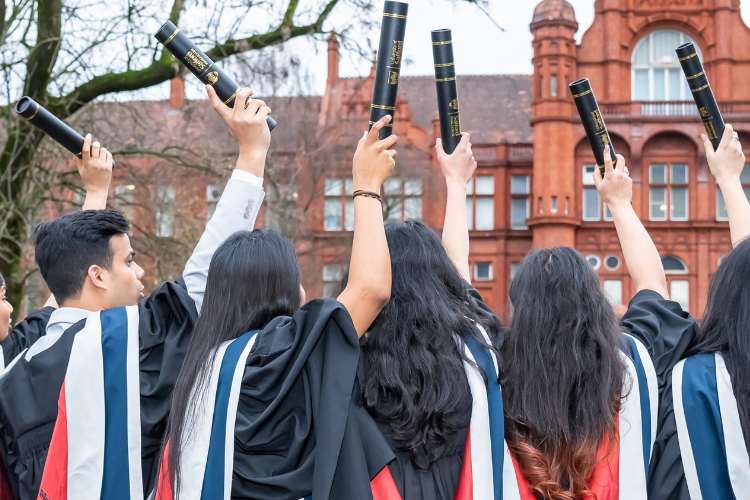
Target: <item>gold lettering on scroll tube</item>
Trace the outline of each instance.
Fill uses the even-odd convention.
[[[601,135],[601,137],[600,135],[602,144],[605,146],[609,144],[609,139],[607,135],[605,134]]]
[[[196,70],[201,71],[206,67],[208,63],[192,48],[185,56],[185,60],[193,66]]]
[[[399,73],[394,71],[389,71],[389,84],[393,85],[397,85],[399,81]]]
[[[708,117],[708,112],[705,107],[700,107],[699,110],[700,116],[706,118],[704,117]]]
[[[450,118],[451,130],[451,134],[454,138],[461,135],[461,130],[459,117],[457,115],[453,115]]]
[[[394,40],[392,49],[391,60],[391,65],[395,66],[399,66],[401,64],[402,56],[403,41],[398,41]]]
[[[451,109],[458,110],[458,103],[457,99],[453,99],[449,104],[449,106]]]
[[[207,74],[206,77],[210,84],[213,85],[219,80],[218,74],[219,73],[215,71]]]
[[[604,130],[604,125],[603,120],[599,111],[600,110],[596,110],[592,112],[591,113],[592,117],[595,125],[598,131]]]
[[[710,139],[716,139],[719,137],[718,136],[711,121],[704,121],[704,126],[706,131],[709,138]]]

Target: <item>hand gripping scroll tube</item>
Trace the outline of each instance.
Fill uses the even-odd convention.
[[[394,118],[397,98],[403,47],[408,9],[408,4],[395,1],[385,1],[381,29],[381,35],[380,39],[370,116],[370,127],[386,115],[390,115]],[[379,138],[383,139],[393,134],[393,120],[380,130]]]
[[[707,135],[715,149],[719,147],[723,134],[725,125],[716,100],[693,42],[689,42],[677,48],[676,52],[678,57],[705,128]]]
[[[583,126],[590,143],[596,162],[603,177],[604,175],[604,146],[610,145],[610,154],[614,167],[617,163],[616,154],[606,127],[600,110],[588,78],[585,78],[569,84],[569,88],[576,106]]]
[[[219,97],[228,107],[233,108],[236,96],[241,88],[219,67],[170,21],[167,21],[154,36],[170,52],[205,85],[211,85]],[[267,120],[269,130],[273,130],[277,122],[269,116]],[[248,98],[245,104],[245,108],[251,99]]]
[[[452,30],[446,29],[431,31],[435,73],[441,136],[444,150],[447,154],[452,154],[461,140],[461,128],[459,116],[459,109],[455,68],[453,50]]]
[[[82,157],[82,151],[85,138],[57,117],[51,113],[28,96],[24,96],[17,103],[15,107],[16,113],[41,130],[71,153],[80,158]],[[113,160],[113,167],[116,162]]]

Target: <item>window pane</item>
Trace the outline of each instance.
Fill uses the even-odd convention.
[[[340,281],[342,278],[342,266],[338,264],[325,264],[323,267],[323,281]]]
[[[473,228],[473,200],[470,198],[466,200],[467,227],[470,230],[474,229]]]
[[[716,197],[716,219],[719,220],[724,221],[728,220],[728,214],[725,203],[723,195],[720,189],[717,186]]]
[[[596,169],[596,165],[584,165],[582,175],[582,183],[585,185],[594,185],[593,175]]]
[[[682,71],[679,69],[668,69],[668,87],[669,92],[667,98],[669,100],[674,101],[681,100],[680,90],[682,87],[682,83],[685,79],[682,75]]]
[[[650,99],[649,88],[649,69],[635,69],[635,91],[634,96],[635,100],[645,101]]]
[[[517,273],[520,268],[521,264],[519,263],[511,263],[510,266],[510,279],[513,280],[513,279]]]
[[[512,229],[527,229],[526,222],[527,217],[529,200],[525,198],[512,198],[511,203],[510,224]]]
[[[478,262],[475,267],[475,280],[492,280],[492,264],[489,262]]]
[[[395,221],[402,221],[402,207],[400,199],[396,198],[392,198],[388,200],[386,211],[386,220]]]
[[[175,215],[175,208],[174,204],[176,196],[176,191],[174,186],[158,186],[157,191],[158,205],[156,215],[156,227],[155,235],[158,237],[171,237],[173,234],[173,226]]]
[[[687,280],[672,280],[670,288],[670,297],[672,301],[678,302],[684,311],[689,311],[689,284]]]
[[[385,181],[383,187],[384,185],[384,191],[386,195],[397,195],[401,194],[401,178],[390,178]]]
[[[216,209],[217,204],[212,203],[207,205],[207,222],[210,221],[214,214]]]
[[[612,305],[622,304],[622,280],[605,280],[603,284],[603,289],[605,294]]]
[[[404,190],[405,195],[422,195],[422,179],[409,179],[405,181]]]
[[[325,179],[325,196],[340,196],[342,193],[342,181],[339,179]]]
[[[133,222],[135,214],[135,207],[133,206],[135,185],[120,185],[115,188],[117,207],[123,214],[125,218],[132,222]]]
[[[350,199],[345,201],[345,218],[344,216],[345,230],[348,231],[354,231],[354,201]]]
[[[345,194],[349,196],[353,194],[353,178],[349,178],[345,180]]]
[[[340,199],[327,199],[325,202],[325,212],[324,229],[327,231],[340,231],[342,228],[342,204]]]
[[[557,75],[552,75],[550,81],[550,94],[553,98],[557,96]]]
[[[323,287],[323,298],[333,298],[336,290],[337,284],[331,283],[326,283]]]
[[[746,184],[750,184],[750,164],[746,164],[744,167],[742,172],[740,178],[741,183]]]
[[[529,176],[511,176],[511,194],[529,194]]]
[[[415,220],[422,221],[422,198],[407,198],[404,203],[404,220]]]
[[[633,54],[632,63],[640,65],[646,65],[650,63],[650,35],[646,35],[638,44]]]
[[[550,212],[553,213],[557,213],[557,198],[556,196],[552,196],[550,202]]]
[[[206,198],[208,202],[218,202],[221,196],[223,189],[222,185],[207,185],[207,196]]]
[[[583,219],[589,221],[596,221],[600,220],[600,204],[601,206],[599,195],[596,189],[587,188],[583,190]]]
[[[673,30],[663,30],[652,33],[652,41],[653,47],[652,58],[652,62],[656,62],[664,64],[672,64],[676,65],[678,62],[674,49],[683,43],[683,36],[681,32]],[[690,40],[686,36],[685,41]]]
[[[608,221],[612,221],[613,219],[611,212],[609,208],[605,202],[604,207],[604,220]]]
[[[667,220],[666,192],[666,188],[652,188],[650,191],[650,220]]]
[[[750,188],[743,188],[744,193],[747,199],[750,201]]]
[[[650,184],[667,184],[666,171],[666,165],[650,165]]]
[[[476,230],[490,230],[494,229],[494,202],[493,198],[476,198]]]
[[[665,82],[665,70],[662,68],[654,68],[653,71],[653,100],[662,101],[666,99]]]
[[[494,194],[494,176],[476,176],[476,195],[490,195]]]
[[[671,168],[671,184],[688,184],[688,172],[687,165],[673,165]]]
[[[688,203],[687,188],[672,188],[671,193],[672,197],[671,202],[671,216],[672,220],[688,220]]]

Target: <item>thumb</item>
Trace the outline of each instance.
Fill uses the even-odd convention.
[[[458,146],[457,145],[457,149],[461,147],[466,148],[469,143],[470,139],[470,134],[466,132],[462,132],[462,137]]]
[[[601,185],[603,181],[603,179],[601,171],[597,166],[594,170],[593,177],[594,183],[597,190],[599,190]]]
[[[703,140],[704,146],[706,153],[707,158],[711,158],[715,153],[713,146],[711,142],[706,134],[702,134],[701,136]]]

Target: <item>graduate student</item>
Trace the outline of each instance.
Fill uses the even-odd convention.
[[[218,248],[210,264],[204,305],[172,397],[166,447],[156,499],[299,499],[304,497],[359,500],[370,498],[370,481],[393,455],[362,406],[356,376],[359,359],[358,337],[364,334],[390,296],[391,272],[379,194],[384,181],[394,169],[396,135],[378,141],[379,130],[392,118],[386,115],[359,141],[352,167],[355,221],[349,283],[337,299],[306,301],[294,244],[274,231],[237,232]]]
[[[91,134],[87,134],[84,141],[82,160],[76,165],[86,190],[86,194],[82,210],[96,210],[105,208],[112,174],[111,154],[96,141],[92,142]],[[0,367],[4,369],[22,351],[46,334],[46,327],[51,315],[58,306],[52,294],[42,308],[27,315],[25,319],[8,331],[3,331],[4,322],[0,317],[0,349],[3,353],[0,357]]]
[[[715,152],[707,136],[703,136],[708,164],[725,200],[734,250],[723,258],[710,283],[707,304],[702,323],[683,360],[676,366],[667,381],[659,421],[662,428],[654,450],[652,471],[649,480],[649,498],[656,500],[737,499],[746,498],[750,495],[750,371],[750,336],[747,329],[750,322],[750,230],[750,206],[739,179],[746,162],[738,136],[730,124],[726,126],[721,143]]]
[[[424,499],[439,500],[468,499],[459,492],[474,491],[474,498],[494,498],[486,495],[492,485],[492,466],[489,453],[488,394],[494,403],[500,403],[496,358],[490,345],[502,328],[495,315],[487,309],[478,293],[470,285],[468,234],[466,215],[466,186],[476,168],[469,141],[466,132],[454,153],[448,157],[438,143],[438,159],[446,181],[448,192],[443,242],[435,232],[420,222],[387,223],[385,227],[393,279],[390,299],[362,340],[363,405],[374,419],[395,456],[371,483],[374,500]]]
[[[227,117],[232,134],[239,144],[239,159],[214,214],[179,279],[162,285],[148,297],[143,297],[141,279],[145,273],[137,264],[128,236],[129,223],[120,212],[112,210],[89,210],[68,214],[39,226],[34,234],[36,257],[41,273],[61,307],[50,316],[45,335],[19,356],[0,380],[0,422],[4,444],[4,460],[16,499],[52,498],[52,490],[40,491],[43,469],[51,471],[51,486],[59,485],[53,479],[68,480],[66,475],[54,475],[65,462],[80,477],[75,458],[85,456],[103,443],[104,436],[97,427],[82,428],[55,424],[60,408],[63,422],[67,411],[91,413],[91,408],[79,404],[89,393],[127,394],[127,410],[119,408],[130,417],[129,436],[134,440],[129,457],[139,472],[132,477],[131,492],[140,494],[155,481],[158,455],[168,412],[167,398],[179,372],[195,321],[202,305],[209,262],[217,247],[234,232],[252,228],[263,198],[262,177],[271,135],[264,121],[270,110],[261,100],[253,100],[247,109],[238,107]],[[97,372],[87,373],[83,379],[69,376],[71,367],[102,368],[101,357],[112,353],[127,355],[128,374],[127,389],[117,385],[125,381],[123,372],[108,372],[101,386],[91,390],[85,384],[96,379]],[[47,454],[54,432],[72,446],[69,453]],[[112,333],[129,327],[129,348],[111,341]],[[71,359],[72,345],[82,343],[92,349],[81,358]],[[127,305],[128,318],[107,311]],[[95,336],[99,339],[98,357],[91,340]],[[239,95],[244,100],[252,93],[244,88]],[[85,498],[76,490],[71,488],[72,498]],[[100,162],[111,165],[111,158],[102,159],[99,151]],[[106,477],[112,470],[108,468],[99,472]],[[120,421],[107,428],[120,428]],[[108,447],[120,441],[107,440]],[[85,422],[85,418],[73,418],[77,422]]]
[[[514,314],[500,351],[503,363],[501,379],[506,447],[503,463],[503,495],[521,499],[577,500],[586,498],[646,500],[650,458],[657,427],[657,409],[666,374],[678,361],[695,333],[695,324],[678,304],[668,300],[666,279],[658,251],[631,206],[632,183],[621,155],[614,170],[607,148],[604,179],[597,168],[593,178],[602,199],[610,208],[630,275],[637,292],[619,326],[615,320],[614,311],[600,287],[599,279],[580,253],[568,247],[534,250],[524,259],[509,288]]]

